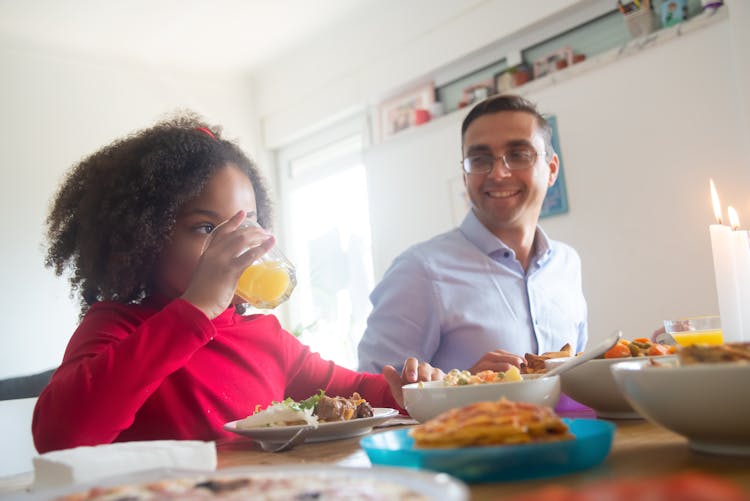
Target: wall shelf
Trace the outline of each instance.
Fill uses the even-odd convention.
[[[530,81],[518,87],[513,88],[511,92],[522,95],[531,94],[565,81],[578,77],[588,72],[658,46],[685,35],[724,20],[728,19],[728,10],[725,6],[717,9],[707,10],[675,26],[660,29],[641,37],[631,39],[619,46],[558,71]],[[401,140],[409,137],[421,130],[427,130],[466,115],[473,105],[469,105],[449,112],[435,118],[424,124],[408,128],[380,141],[373,137],[371,145],[375,146],[381,143]]]

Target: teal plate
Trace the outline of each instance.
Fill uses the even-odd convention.
[[[593,419],[563,419],[574,436],[573,440],[518,445],[469,447],[452,449],[422,449],[414,447],[414,441],[409,435],[409,429],[400,429],[369,435],[360,440],[360,444],[373,464],[429,470],[448,473],[467,482],[499,482],[558,476],[584,470],[601,463],[609,453],[613,438],[615,427],[612,423]]]

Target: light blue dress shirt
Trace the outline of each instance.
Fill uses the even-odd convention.
[[[444,370],[471,368],[486,352],[502,349],[519,355],[557,351],[568,342],[576,351],[582,351],[587,341],[587,307],[582,290],[580,257],[570,246],[552,240],[537,226],[534,252],[526,273],[512,250],[496,237],[469,211],[460,227],[413,246],[396,258],[370,296],[373,308],[367,323],[367,328],[358,346],[360,371],[380,372],[385,363],[400,367],[407,357],[414,356]]]

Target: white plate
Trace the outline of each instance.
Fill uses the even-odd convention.
[[[373,492],[364,492],[370,496],[366,499],[390,499],[382,492],[381,485],[386,482],[405,487],[430,499],[437,499],[449,501],[468,501],[470,492],[464,483],[444,473],[418,472],[401,468],[381,467],[363,468],[338,466],[331,464],[319,465],[279,465],[229,468],[210,472],[201,472],[166,469],[152,470],[104,479],[91,484],[20,494],[10,497],[7,501],[40,501],[52,499],[64,495],[83,491],[94,486],[106,487],[119,485],[148,483],[170,478],[196,478],[217,477],[250,476],[280,478],[307,478],[312,477],[325,480],[325,486],[335,486],[337,480],[351,484],[351,479],[362,480],[357,483],[363,490],[369,488],[366,484],[373,485]]]
[[[373,408],[373,417],[367,418],[358,418],[346,421],[341,421],[321,423],[309,433],[305,442],[319,442],[360,436],[370,432],[374,426],[378,425],[399,414],[398,410],[387,408]],[[307,425],[282,426],[241,429],[237,427],[238,420],[224,424],[224,429],[256,440],[267,446],[284,443],[300,429],[310,427]]]

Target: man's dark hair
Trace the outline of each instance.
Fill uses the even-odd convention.
[[[552,132],[549,123],[537,109],[533,103],[518,95],[508,94],[501,94],[489,98],[480,102],[474,106],[465,118],[462,124],[461,135],[463,148],[463,141],[466,132],[471,123],[478,118],[484,115],[509,111],[517,111],[529,113],[534,116],[543,137],[545,145],[545,157],[547,161],[550,161],[554,152],[551,139]]]
[[[155,274],[159,257],[173,231],[179,209],[188,201],[198,195],[214,172],[232,163],[248,176],[254,189],[259,224],[267,229],[271,221],[271,204],[264,180],[255,165],[236,144],[221,137],[221,128],[209,125],[192,112],[184,112],[174,117],[115,141],[79,162],[67,175],[54,199],[46,221],[48,248],[45,264],[60,275],[68,269],[72,295],[79,293],[82,315],[94,302],[106,300],[135,304],[153,292]]]

